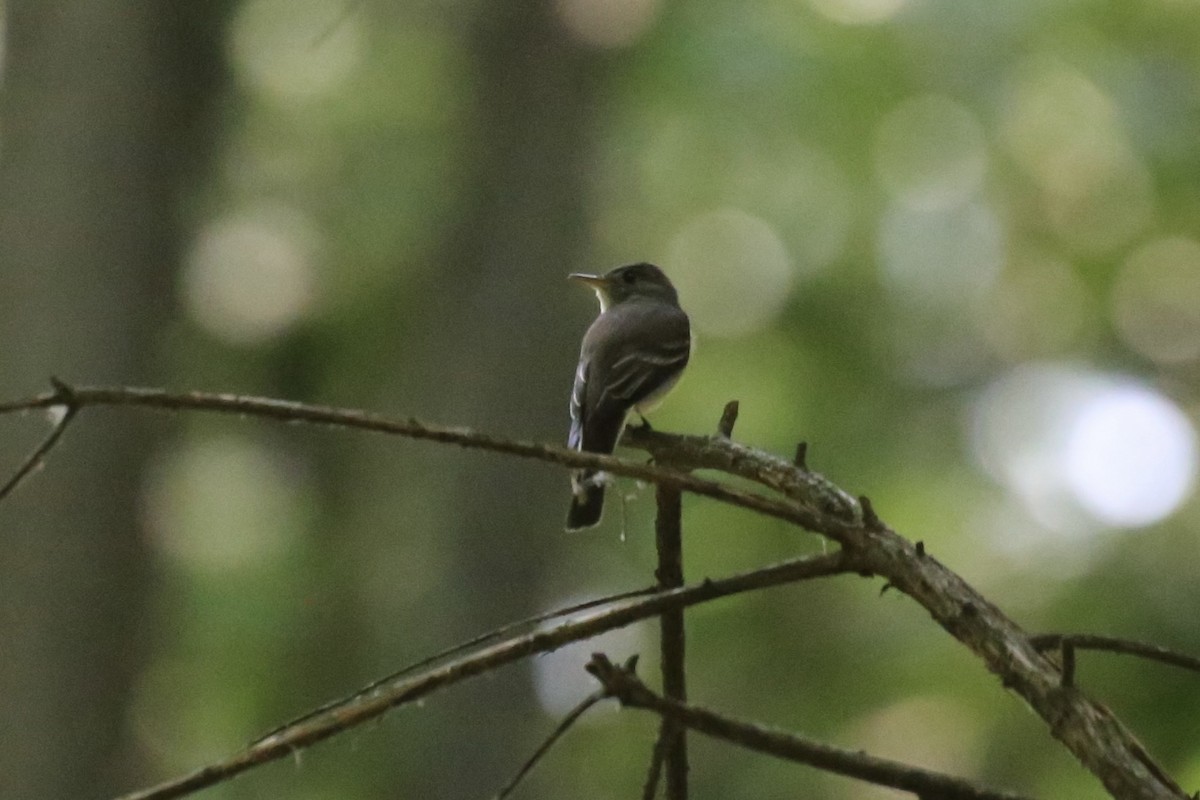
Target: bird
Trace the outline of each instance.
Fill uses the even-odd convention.
[[[612,454],[631,413],[636,411],[646,426],[645,417],[675,385],[689,362],[692,346],[689,318],[680,306],[675,287],[659,267],[649,263],[635,263],[616,268],[602,275],[573,273],[568,277],[593,289],[599,301],[600,312],[583,337],[570,400],[570,427],[567,446],[576,451]],[[572,497],[566,523],[568,532],[591,528],[601,522],[607,473],[584,469],[572,473]]]

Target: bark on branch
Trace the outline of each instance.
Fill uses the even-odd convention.
[[[921,797],[934,797],[946,800],[1028,800],[1021,795],[988,789],[965,780],[922,768],[828,745],[789,733],[738,720],[692,705],[656,694],[637,678],[632,669],[616,666],[602,654],[594,654],[587,668],[601,683],[607,693],[620,701],[624,706],[648,710],[660,715],[664,720],[743,747],[875,784],[912,792]]]
[[[449,428],[355,411],[277,400],[196,392],[176,394],[154,389],[95,387],[69,388],[69,403],[60,384],[55,391],[24,400],[0,403],[0,414],[56,406],[80,409],[95,405],[217,412],[359,429],[486,450],[568,466],[595,468],[712,498],[790,522],[836,541],[864,572],[877,574],[921,605],[939,625],[976,655],[1004,686],[1017,694],[1044,720],[1049,729],[1114,796],[1123,800],[1186,799],[1186,793],[1150,756],[1130,731],[1105,708],[1074,686],[1063,685],[1059,668],[1040,652],[1027,633],[924,548],[905,539],[828,480],[797,464],[720,437],[680,436],[630,428],[622,444],[651,452],[657,465],[673,465],[681,469],[712,469],[747,479],[782,495],[778,497],[740,490],[670,468],[487,435],[461,428]],[[50,448],[42,446],[38,459]]]
[[[509,638],[415,674],[407,675],[366,695],[357,695],[351,700],[259,740],[241,752],[165,783],[122,796],[121,800],[169,800],[224,781],[261,764],[293,756],[296,752],[446,687],[529,656],[558,649],[571,642],[586,639],[677,608],[683,608],[735,594],[815,578],[861,571],[861,565],[850,555],[840,552],[818,557],[802,558],[718,580],[712,580],[617,603],[611,608],[533,632]]]

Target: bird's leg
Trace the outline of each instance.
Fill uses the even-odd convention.
[[[648,433],[653,431],[653,429],[647,418],[639,411],[635,410],[640,423],[637,427],[640,432]]]

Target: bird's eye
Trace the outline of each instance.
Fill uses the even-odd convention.
[[[631,284],[635,282],[636,278],[635,274],[631,271],[626,271],[628,272],[623,273],[622,278],[623,282],[627,284]]]

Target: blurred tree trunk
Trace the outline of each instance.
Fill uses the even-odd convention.
[[[137,383],[150,375],[155,341],[173,284],[180,234],[175,203],[184,177],[201,149],[192,134],[196,112],[216,82],[215,36],[224,3],[168,5],[97,0],[9,0],[0,133],[0,394],[12,396],[45,389],[50,373],[69,381]],[[137,504],[140,475],[150,441],[144,417],[88,413],[76,424],[46,470],[0,507],[0,797],[56,798],[104,796],[129,783],[136,765],[126,733],[130,690],[146,649],[141,638],[150,570],[140,532]],[[36,419],[3,421],[3,468],[13,468],[27,442],[15,432],[39,428]]]
[[[572,41],[554,16],[551,2],[530,1],[479,5],[469,38],[475,100],[460,202],[447,220],[436,276],[421,318],[409,324],[411,333],[398,349],[406,359],[397,372],[412,387],[400,391],[403,412],[547,441],[566,441],[568,398],[578,350],[578,309],[561,302],[570,290],[566,278],[586,244],[585,199],[588,186],[586,166],[594,145],[596,108],[605,72],[601,55]],[[441,486],[443,501],[455,511],[444,547],[453,555],[451,605],[437,608],[437,619],[450,636],[478,632],[529,614],[542,602],[543,574],[552,567],[568,499],[567,474],[511,460],[497,461],[472,455],[450,459],[434,453],[430,458],[458,473]],[[505,673],[485,684],[468,686],[440,701],[457,753],[470,753],[469,769],[445,769],[445,761],[433,761],[425,787],[443,796],[484,796],[496,790],[525,756],[526,742],[513,727],[523,722],[536,727],[542,722],[524,670]]]

